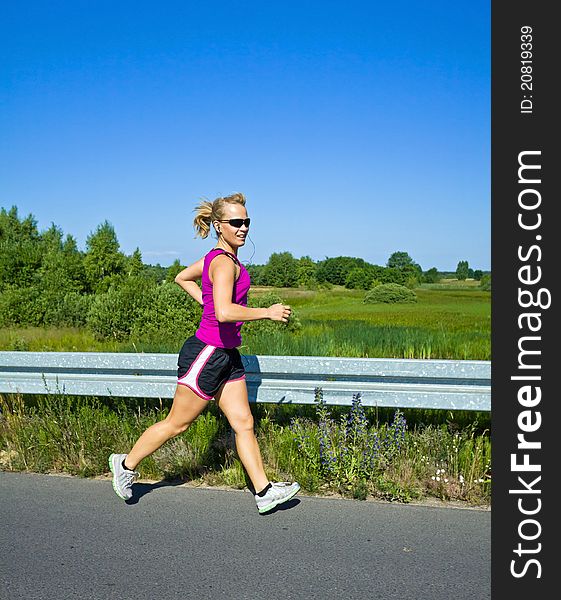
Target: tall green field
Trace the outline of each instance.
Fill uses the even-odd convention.
[[[288,289],[255,288],[251,293],[257,296],[272,290],[293,308],[302,325],[298,331],[289,331],[281,325],[271,331],[243,331],[242,353],[262,355],[328,356],[399,358],[490,360],[491,292],[448,286],[446,289],[417,288],[418,303],[412,304],[366,304],[362,301],[366,292],[341,288],[319,291]],[[95,340],[89,331],[72,328],[53,328],[0,328],[0,349],[7,350],[51,351],[178,352],[185,336],[179,329],[173,338],[155,339],[130,339],[124,342]]]
[[[490,360],[490,328],[491,314],[490,293],[473,289],[455,289],[451,286],[447,289],[415,289],[419,301],[414,304],[364,304],[364,291],[339,289],[316,291],[292,290],[285,289],[276,291],[296,312],[302,324],[301,330],[291,334],[280,329],[274,334],[245,336],[243,351],[248,354],[263,354],[327,356]],[[263,293],[264,289],[257,289],[254,293]]]

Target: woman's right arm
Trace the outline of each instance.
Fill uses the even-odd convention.
[[[204,265],[204,256],[203,258],[182,270],[175,278],[175,282],[191,296],[196,301],[201,305],[203,305],[202,292],[196,282],[197,280],[201,279]]]

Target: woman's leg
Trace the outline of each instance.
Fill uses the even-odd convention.
[[[215,397],[219,407],[225,415],[235,433],[236,445],[238,455],[252,482],[256,492],[263,490],[269,482],[264,470],[261,454],[254,432],[254,420],[250,409],[245,379],[228,382],[223,385]]]
[[[124,462],[127,468],[134,470],[143,458],[147,457],[164,444],[168,440],[185,431],[204,409],[208,405],[208,401],[201,398],[189,388],[183,385],[177,385],[171,409],[167,417],[146,429],[127,456]]]

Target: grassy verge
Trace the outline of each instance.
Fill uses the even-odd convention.
[[[430,497],[481,505],[490,504],[491,456],[488,415],[459,412],[378,410],[361,407],[360,398],[355,398],[352,407],[326,407],[318,389],[316,405],[309,406],[252,405],[257,435],[267,474],[271,480],[298,480],[304,492],[326,494],[334,492],[358,499],[375,498],[406,502]],[[107,457],[112,452],[127,452],[146,428],[168,414],[170,402],[132,399],[101,399],[93,397],[0,395],[0,469],[48,473],[61,472],[84,476],[108,474]],[[235,451],[234,438],[227,422],[213,402],[185,433],[169,441],[139,465],[141,477],[149,479],[175,479],[242,488],[250,484]]]

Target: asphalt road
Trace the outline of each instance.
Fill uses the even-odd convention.
[[[109,480],[0,472],[0,600],[114,600],[221,599],[282,599],[481,600],[490,598],[490,511],[482,511],[321,498],[300,495],[269,513],[260,516],[250,492],[143,483],[134,484],[135,497],[129,504],[116,497]]]

